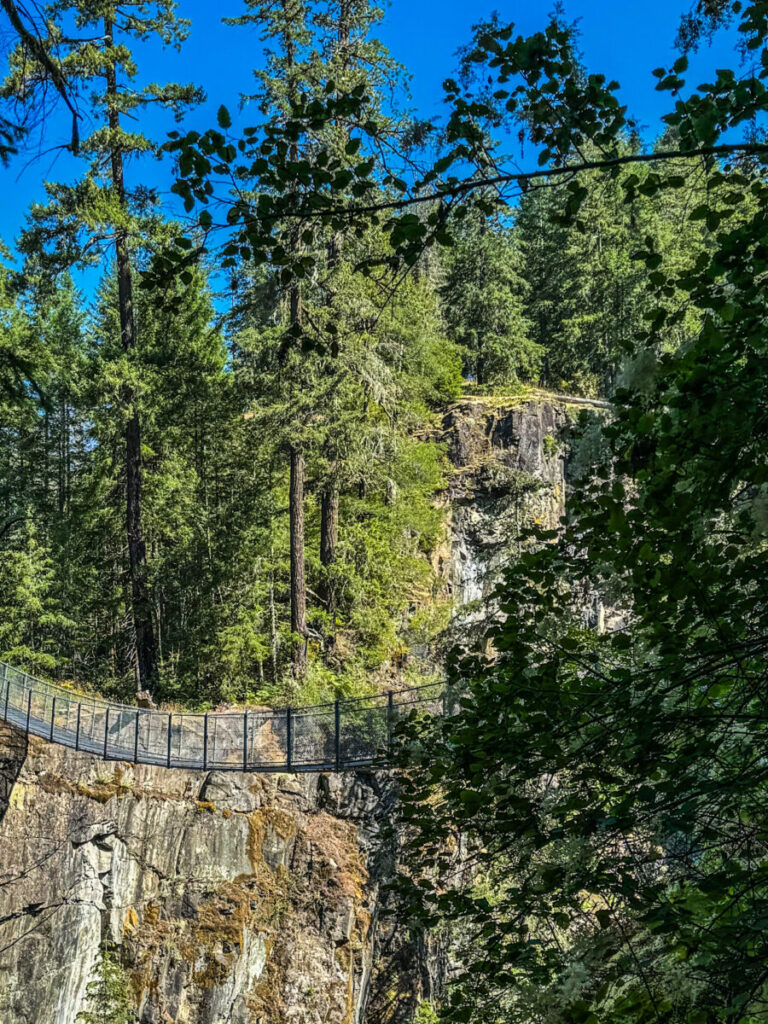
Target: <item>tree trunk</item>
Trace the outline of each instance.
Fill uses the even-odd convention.
[[[270,646],[270,650],[272,670],[272,681],[276,682],[278,678],[279,666],[279,639],[277,627],[277,614],[275,602],[274,585],[274,568],[270,568],[269,581],[269,600]]]
[[[333,576],[333,568],[337,555],[339,504],[339,497],[337,485],[332,480],[322,492],[321,501],[321,523],[320,556],[321,563],[326,571],[322,583],[322,596],[326,605],[329,621],[329,637],[332,642],[335,631],[336,593],[336,585]]]
[[[305,539],[304,508],[304,473],[305,467],[303,451],[298,447],[292,447],[290,451],[290,492],[289,497],[290,519],[291,612],[291,630],[295,637],[292,662],[294,675],[298,678],[303,677],[306,667],[307,645],[305,559],[304,553]]]
[[[290,447],[290,483],[289,487],[291,631],[294,636],[292,655],[292,672],[295,680],[301,679],[306,672],[307,650],[305,553],[304,486],[305,463],[303,452],[300,445],[293,443]],[[287,71],[286,87],[288,99],[294,104],[298,94],[295,72],[296,59],[295,41],[291,31],[285,28],[283,34]],[[292,328],[300,324],[302,315],[300,283],[295,278],[289,289],[289,321]],[[295,257],[301,248],[300,229],[297,221],[289,242],[291,255]],[[291,21],[289,0],[279,0],[288,25]],[[294,142],[290,148],[290,159],[295,162],[299,156],[297,146]]]
[[[133,388],[125,387],[124,400],[129,412],[125,438],[126,498],[126,522],[134,643],[131,653],[137,691],[150,690],[157,670],[157,656],[151,607],[146,580],[146,550],[142,527],[142,475],[140,422]],[[115,246],[117,270],[119,312],[122,348],[125,353],[133,352],[136,345],[132,279],[127,228],[120,226],[115,229]],[[112,185],[121,210],[127,209],[122,150],[118,142],[120,127],[117,105],[117,84],[114,64],[108,63],[106,68]],[[109,52],[114,46],[112,23],[105,19],[105,35]]]

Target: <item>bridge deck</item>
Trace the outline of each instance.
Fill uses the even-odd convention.
[[[230,713],[169,713],[117,704],[82,695],[38,679],[0,661],[0,718],[24,732],[70,748],[98,755],[104,759],[193,770],[231,770],[255,772],[322,772],[351,770],[376,763],[386,763],[396,722],[413,712],[442,710],[442,688],[439,683],[362,698],[351,698],[316,706]]]

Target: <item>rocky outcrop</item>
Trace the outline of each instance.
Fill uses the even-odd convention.
[[[9,729],[0,734],[0,822],[1,822],[9,806],[14,785],[23,766],[27,751],[27,738],[21,734]],[[0,722],[0,729],[4,728]]]
[[[441,573],[448,581],[462,625],[481,614],[480,605],[498,581],[501,569],[521,551],[521,531],[535,523],[554,530],[565,511],[565,436],[569,423],[566,402],[532,398],[503,401],[496,399],[466,399],[455,404],[443,417],[442,438],[455,471],[445,496],[448,512],[448,551],[442,553]]]
[[[402,992],[387,974],[385,945],[394,941],[385,927],[383,944],[375,939],[379,882],[389,863],[381,825],[391,816],[392,789],[386,774],[288,775],[206,774],[105,762],[33,739],[25,758],[12,769],[13,784],[5,789],[5,812],[0,828],[0,1019],[5,1024],[73,1024],[88,1002],[88,984],[98,987],[103,950],[118,946],[119,979],[143,1024],[250,1024],[261,1021],[303,1024],[360,1024],[367,1003],[386,990],[389,1006],[411,1007],[419,992],[411,972]],[[0,749],[18,749],[19,737],[10,727],[0,729]],[[399,953],[408,944],[398,938]]]

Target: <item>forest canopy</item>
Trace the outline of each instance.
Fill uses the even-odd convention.
[[[374,37],[383,12],[368,4],[250,3],[230,14],[231,32],[257,29],[264,49],[246,109],[254,123],[238,136],[225,106],[214,127],[151,138],[141,131],[142,112],[159,106],[187,125],[203,93],[196,82],[137,87],[139,44],[149,38],[183,48],[188,26],[177,4],[60,3],[5,11],[19,36],[2,89],[5,117],[15,127],[17,148],[44,130],[47,111],[56,99],[74,111],[77,133],[68,144],[81,169],[75,181],[48,182],[3,270],[2,449],[3,657],[121,695],[129,686],[203,706],[226,700],[358,692],[375,671],[384,678],[409,645],[410,621],[441,600],[428,555],[438,542],[444,455],[432,428],[436,413],[464,390],[508,393],[526,384],[603,397],[640,366],[631,349],[649,307],[643,249],[686,267],[711,245],[713,224],[684,215],[707,196],[706,157],[680,156],[675,189],[660,189],[644,151],[608,85],[580,65],[576,31],[557,14],[532,48],[499,21],[481,25],[446,90],[450,116],[441,128],[408,112],[404,70]],[[163,150],[177,159],[173,186],[190,216],[168,221],[156,192],[141,185],[140,163]],[[505,117],[530,135],[545,168],[530,179],[500,174]],[[609,111],[577,140],[560,127],[561,110],[595,96]],[[90,266],[104,274],[94,302],[77,291],[71,275]],[[486,61],[501,83],[519,73],[538,85],[488,91],[478,71]],[[664,346],[679,346],[698,326],[692,310],[668,334]],[[657,142],[660,149],[690,150],[683,120]],[[564,74],[562,99],[540,76]],[[567,168],[577,155],[594,167],[576,176]],[[683,293],[669,288],[664,307],[675,309]],[[533,94],[547,88],[546,108]],[[445,614],[430,614],[437,632]]]
[[[409,111],[403,69],[375,37],[383,13],[365,0],[249,0],[226,14],[234,33],[256,28],[263,47],[243,121],[234,95],[209,125],[196,114],[205,83],[138,84],[142,40],[183,47],[188,26],[174,1],[59,0],[33,8],[2,0],[15,40],[1,89],[0,156],[14,160],[54,99],[72,111],[77,180],[47,183],[0,275],[0,659],[124,698],[131,690],[200,709],[233,702],[313,701],[432,679],[442,666],[413,652],[442,644],[451,609],[434,567],[445,524],[446,453],[436,424],[459,395],[510,396],[535,387],[605,400],[611,410],[600,421],[586,412],[571,440],[578,451],[566,513],[557,530],[531,529],[524,554],[504,571],[482,643],[454,646],[447,660],[447,715],[413,723],[401,776],[404,866],[391,900],[414,929],[442,929],[458,966],[440,1011],[447,1021],[595,1024],[764,1021],[768,1002],[768,848],[766,844],[766,586],[768,181],[768,2],[700,2],[682,15],[673,62],[651,72],[670,105],[659,138],[644,141],[612,80],[583,64],[577,30],[558,8],[534,35],[522,36],[499,14],[478,25],[445,85],[446,117],[438,124]],[[687,80],[690,54],[724,30],[736,35],[731,64],[700,85]],[[161,154],[175,162],[170,187],[184,212],[171,220],[141,177],[141,162]],[[179,120],[172,134],[155,138],[141,130],[147,110],[159,106]],[[610,629],[586,627],[580,609],[596,595],[611,611]],[[91,301],[75,288],[74,273],[97,267],[101,281]],[[509,141],[536,154],[536,168],[520,170]]]

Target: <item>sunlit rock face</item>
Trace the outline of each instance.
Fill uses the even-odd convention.
[[[392,1020],[408,1020],[423,989],[419,950],[380,922],[379,881],[392,864],[382,839],[382,824],[391,818],[393,791],[386,774],[272,776],[235,773],[199,773],[111,763],[31,739],[28,752],[13,729],[1,727],[0,749],[17,751],[24,757],[3,770],[4,815],[0,824],[0,1020],[5,1024],[72,1024],[87,1005],[87,985],[98,977],[99,954],[107,942],[120,947],[121,979],[144,1024],[251,1024],[255,1021],[352,1024],[366,1020],[366,1006],[383,999],[380,986],[386,985]],[[384,972],[389,954],[382,947],[381,936],[409,967]]]
[[[443,499],[446,506],[446,541],[435,554],[434,564],[455,606],[448,640],[469,646],[481,638],[497,611],[492,595],[506,566],[513,564],[530,541],[523,538],[524,531],[535,525],[549,531],[557,531],[566,512],[567,493],[575,477],[587,471],[599,433],[599,424],[610,414],[607,402],[535,392],[517,398],[467,398],[455,403],[443,416],[440,435],[453,470]],[[585,627],[598,630],[617,628],[623,620],[623,613],[602,595],[590,591],[574,595],[575,608]],[[576,429],[577,421],[587,419]]]
[[[487,615],[480,603],[492,592],[503,566],[514,560],[521,550],[520,532],[535,523],[554,530],[565,510],[565,435],[569,421],[564,403],[536,398],[506,402],[490,399],[466,399],[453,406],[443,417],[442,436],[454,472],[445,497],[448,508],[448,551],[444,554],[442,571],[453,594],[458,617],[462,624]]]

